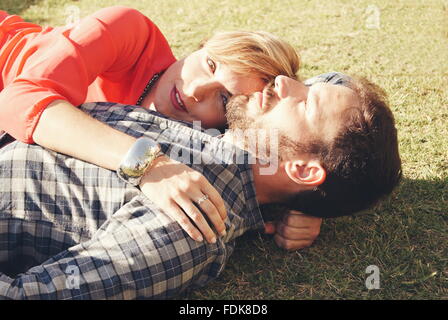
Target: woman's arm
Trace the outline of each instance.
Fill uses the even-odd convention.
[[[208,242],[213,243],[217,240],[215,234],[199,210],[194,204],[203,194],[210,198],[201,205],[201,209],[207,215],[219,235],[225,234],[225,227],[226,211],[223,200],[214,187],[199,173],[187,166],[164,156],[157,159],[155,164],[148,170],[140,185],[142,192],[150,199],[164,209],[167,214],[179,223],[186,232],[195,240],[202,241],[204,237]],[[58,100],[53,103],[44,111],[33,135],[34,141],[40,145],[55,151],[72,156],[110,170],[117,170],[123,157],[132,146],[136,139],[97,120],[66,102]]]
[[[101,10],[83,21],[69,32],[58,35],[59,39],[53,46],[43,45],[26,61],[23,73],[0,93],[0,127],[18,139],[28,143],[35,142],[44,147],[94,164],[115,171],[135,139],[92,118],[74,106],[85,101],[88,86],[100,75],[106,78],[124,81],[131,80],[123,77],[137,74],[142,71],[135,67],[136,63],[140,66],[155,64],[152,68],[166,68],[173,59],[164,37],[153,23],[136,10],[122,7],[115,7]],[[190,210],[195,194],[202,190],[211,190],[211,186],[204,178],[199,183],[190,188],[190,192],[179,190],[190,202],[177,205],[177,211],[170,213],[164,205],[164,197],[177,204],[177,199],[159,192],[152,200],[178,221],[185,220],[185,216],[179,208]],[[224,225],[218,217],[225,216],[225,208],[211,206],[203,211],[216,223],[215,228],[220,232]],[[192,218],[207,240],[212,241],[214,236],[212,231],[204,219],[198,219],[196,211]],[[142,61],[141,59],[152,60],[150,49],[157,51],[158,44],[163,48],[162,53],[166,51],[165,55],[155,51],[153,61]],[[177,190],[179,180],[171,183],[165,190]],[[152,196],[151,187],[146,186],[143,191],[148,197]],[[172,168],[187,167],[179,163],[166,169],[169,175]],[[159,190],[159,185],[153,185],[154,190]],[[187,181],[192,175],[183,177]],[[193,229],[189,226],[190,234]]]
[[[58,28],[48,32],[42,31],[32,38],[22,38],[23,48],[11,50],[7,58],[8,64],[3,66],[2,72],[9,72],[5,76],[5,87],[0,93],[0,127],[18,140],[33,144],[32,136],[42,114],[46,107],[56,100],[64,100],[75,106],[85,102],[89,92],[91,101],[111,101],[131,104],[135,103],[152,74],[165,69],[175,60],[163,35],[151,21],[136,10],[123,7],[113,7],[103,9],[80,21],[77,25],[70,28]],[[93,88],[88,92],[89,86],[101,76],[101,89]],[[8,48],[14,43],[8,43]]]
[[[33,140],[38,144],[44,147],[85,161],[110,170],[117,170],[122,159],[126,153],[137,139],[113,128],[91,117],[87,114],[63,100],[57,100],[52,103],[44,110],[33,134]]]

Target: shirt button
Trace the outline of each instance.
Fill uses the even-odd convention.
[[[161,122],[159,125],[160,129],[163,130],[167,129],[167,127],[168,127],[166,122]]]

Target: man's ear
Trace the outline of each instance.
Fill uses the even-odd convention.
[[[289,178],[297,184],[304,185],[302,186],[316,187],[320,185],[325,181],[326,177],[326,171],[318,161],[314,160],[307,161],[303,160],[292,160],[285,163],[285,170]]]

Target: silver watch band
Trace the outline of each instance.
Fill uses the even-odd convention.
[[[147,137],[143,137],[136,140],[136,141],[122,160],[118,169],[117,170],[117,175],[123,180],[131,185],[138,186],[148,167],[150,167],[154,160],[158,157],[163,154],[160,145],[155,141]]]

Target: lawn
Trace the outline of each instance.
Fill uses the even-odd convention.
[[[270,237],[257,234],[246,235],[239,242],[234,254],[222,276],[213,283],[188,295],[188,299],[448,299],[448,28],[448,1],[436,0],[420,0],[318,1],[230,0],[224,1],[184,0],[85,0],[73,1],[41,0],[0,0],[0,9],[22,15],[26,20],[49,25],[60,25],[93,12],[102,7],[119,4],[133,7],[140,10],[155,21],[167,38],[178,58],[195,49],[201,40],[217,31],[244,29],[269,31],[287,40],[297,48],[303,60],[300,75],[304,78],[333,70],[366,76],[384,88],[388,94],[398,127],[400,150],[403,163],[404,179],[394,194],[376,208],[355,216],[324,221],[320,237],[311,248],[289,253],[277,248]],[[365,285],[368,265],[377,265],[380,272],[380,289],[368,290]]]

